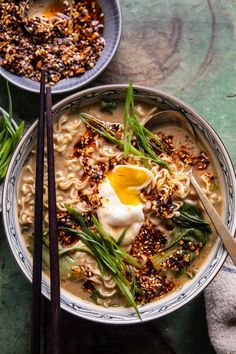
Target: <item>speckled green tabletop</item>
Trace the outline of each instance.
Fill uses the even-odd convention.
[[[122,41],[115,57],[107,69],[93,85],[104,83],[127,83],[131,78],[135,83],[154,87],[169,92],[183,99],[201,113],[212,125],[220,135],[231,155],[232,159],[236,163],[236,141],[235,137],[236,121],[236,0],[131,0],[121,0],[124,22]],[[162,319],[145,324],[126,327],[100,325],[85,321],[63,313],[63,354],[85,353],[144,354],[154,353],[167,354],[175,352],[179,354],[206,354],[214,353],[207,335],[203,296],[200,296],[191,303],[174,313]],[[2,227],[0,223],[0,354],[25,354],[29,352],[31,294],[31,287],[16,265],[6,242]],[[37,115],[38,102],[37,96],[12,87],[15,116],[31,122]],[[4,79],[0,79],[0,106],[7,108]],[[63,96],[55,96],[54,101],[59,100]]]

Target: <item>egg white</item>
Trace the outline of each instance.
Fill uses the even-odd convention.
[[[126,205],[121,202],[118,197],[111,185],[108,179],[105,179],[103,183],[102,182],[99,189],[99,193],[102,198],[102,205],[98,207],[97,211],[97,215],[100,222],[105,230],[117,241],[125,228],[128,228],[124,240],[123,238],[122,246],[127,246],[132,243],[132,242],[139,232],[142,226],[144,221],[143,204],[141,203],[136,206]]]

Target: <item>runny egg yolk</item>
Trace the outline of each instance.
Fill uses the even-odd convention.
[[[109,173],[108,178],[112,187],[123,204],[135,206],[140,204],[141,200],[139,195],[141,189],[147,186],[150,182],[152,178],[152,173],[145,168],[126,165],[120,165],[115,167],[111,173]]]

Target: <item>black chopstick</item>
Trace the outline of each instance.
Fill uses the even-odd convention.
[[[36,165],[35,193],[34,222],[34,234],[33,257],[33,271],[32,280],[33,284],[32,291],[32,306],[31,329],[31,354],[40,354],[41,324],[41,291],[42,269],[42,244],[43,222],[43,187],[44,165],[44,137],[45,115],[45,74],[43,70],[41,72],[40,95],[40,111],[38,123],[37,140]]]
[[[49,229],[50,251],[50,273],[51,295],[51,347],[50,354],[59,354],[60,348],[60,289],[59,266],[58,246],[57,227],[56,199],[55,178],[54,154],[53,141],[53,134],[52,111],[52,107],[51,88],[47,86],[46,91],[46,110],[47,132],[47,148],[48,170],[48,192],[49,214]]]

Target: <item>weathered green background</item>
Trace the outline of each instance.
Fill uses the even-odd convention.
[[[235,163],[236,161],[236,141],[235,137],[236,123],[236,29],[236,0],[131,0],[121,0],[124,22],[122,41],[118,51],[109,67],[94,84],[105,83],[126,83],[131,79],[136,83],[159,88],[180,97],[197,109],[213,126],[222,138]],[[126,354],[157,353],[163,354],[173,352],[166,348],[165,340],[177,354],[203,354],[213,353],[207,335],[203,297],[199,297],[195,301],[168,317],[142,325],[127,327],[112,327],[96,325],[63,313],[63,354],[118,353]],[[17,267],[6,243],[1,224],[0,227],[0,354],[27,354],[29,345],[31,287]],[[12,87],[15,116],[31,121],[36,117],[38,103],[37,96]],[[0,105],[6,109],[5,81],[0,78]],[[62,97],[56,96],[55,101]]]

